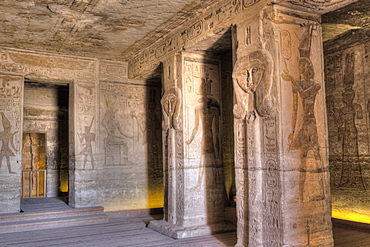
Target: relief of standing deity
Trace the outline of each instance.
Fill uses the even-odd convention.
[[[353,87],[355,80],[354,76],[355,56],[354,52],[345,55],[345,65],[343,79],[343,84],[344,90],[342,94],[342,101],[345,105],[339,109],[335,108],[334,104],[329,107],[331,112],[334,116],[335,122],[338,128],[338,139],[341,143],[342,149],[342,155],[341,160],[342,164],[339,184],[336,185],[339,187],[345,187],[365,189],[365,185],[363,179],[360,162],[359,161],[358,136],[358,132],[356,124],[356,119],[363,119],[363,113],[362,106],[359,104],[354,102],[355,94]]]

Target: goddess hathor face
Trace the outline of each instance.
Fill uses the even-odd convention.
[[[248,62],[243,66],[243,65],[240,66],[239,71],[237,71],[235,80],[236,79],[240,87],[241,88],[246,92],[252,90],[254,91],[261,81],[262,80],[265,69],[262,62],[259,60],[255,59]]]

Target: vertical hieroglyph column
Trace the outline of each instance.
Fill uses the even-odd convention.
[[[98,125],[97,108],[98,104],[97,99],[97,83],[91,82],[75,82],[70,84],[70,140],[70,167],[69,190],[69,205],[73,207],[80,207],[97,206],[98,202],[98,175],[99,163],[97,157],[97,137]]]
[[[23,110],[23,77],[6,74],[0,74],[0,189],[0,213],[16,213],[20,211],[20,190],[21,170],[22,136]]]
[[[220,66],[219,61],[194,54],[184,53],[177,57],[172,66],[164,62],[163,78],[165,91],[161,101],[163,112],[163,142],[165,185],[165,216],[163,221],[152,221],[148,227],[175,238],[181,238],[211,234],[231,230],[232,226],[224,223],[224,187],[223,168],[220,150],[221,131],[220,78]]]
[[[236,102],[234,107],[237,202],[238,234],[237,246],[333,246],[330,216],[331,211],[328,167],[325,98],[323,74],[323,55],[321,35],[321,28],[318,22],[319,16],[295,11],[274,5],[264,8],[257,16],[250,16],[237,25],[237,45],[233,76]]]

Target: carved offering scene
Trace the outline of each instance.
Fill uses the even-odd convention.
[[[161,136],[161,123],[160,86],[154,86],[122,84],[102,82],[100,86],[100,127],[101,131],[100,136],[100,143],[104,157],[101,178],[102,176],[101,187],[101,203],[111,210],[130,208],[134,205],[143,208],[163,205],[162,159]],[[94,136],[88,132],[89,125],[86,125],[86,133],[85,142],[88,140],[92,141]],[[116,201],[117,194],[122,201]],[[90,151],[85,147],[82,151]],[[84,155],[88,156],[89,152]]]
[[[318,201],[328,199],[327,192],[328,185],[327,172],[328,173],[325,149],[325,140],[323,137],[325,130],[320,122],[323,118],[325,112],[319,105],[323,100],[323,79],[320,71],[314,63],[317,58],[313,51],[314,51],[321,40],[320,34],[320,28],[317,23],[305,23],[305,25],[298,26],[290,31],[284,30],[281,31],[281,40],[290,39],[289,43],[292,47],[284,47],[285,54],[282,58],[283,67],[281,77],[285,92],[289,92],[290,105],[285,106],[291,115],[290,123],[287,123],[286,136],[284,140],[285,144],[286,152],[291,153],[294,158],[299,160],[299,166],[297,170],[299,174],[298,181],[298,198],[301,203],[308,201]],[[308,190],[307,186],[315,188]]]
[[[370,85],[368,80],[370,64],[369,56],[370,48],[370,39],[363,39],[363,31],[359,30],[349,35],[325,43],[325,63],[326,89],[327,93],[326,98],[327,112],[329,135],[329,160],[330,164],[331,184],[333,208],[333,217],[336,218],[370,223],[370,176],[370,119],[369,115]],[[351,45],[351,47],[345,46],[344,41]]]

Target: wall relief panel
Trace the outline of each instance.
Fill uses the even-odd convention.
[[[330,162],[331,183],[333,207],[333,217],[350,220],[355,220],[361,217],[363,221],[370,222],[370,210],[368,196],[368,192],[370,184],[370,121],[369,106],[370,98],[368,78],[370,65],[368,55],[369,40],[363,39],[359,34],[343,40],[336,40],[330,45],[338,45],[339,49],[335,51],[331,50],[326,46],[323,47],[329,51],[326,55],[325,60],[325,65],[331,69],[326,69],[327,113],[328,118]],[[352,44],[352,47],[341,48],[340,43],[345,42]],[[357,217],[356,219],[351,219],[348,212]],[[334,66],[330,65],[334,62]]]
[[[23,77],[0,74],[0,154],[0,183],[2,187],[2,192],[0,195],[0,212],[4,213],[19,212],[19,187],[20,183],[21,161],[22,126],[23,82]]]
[[[160,87],[132,84],[123,84],[104,82],[100,82],[100,146],[104,156],[104,164],[101,179],[101,201],[103,206],[111,210],[153,207],[159,207],[163,206],[163,177],[161,137],[161,128]],[[173,106],[171,97],[168,98],[168,112],[172,114]],[[121,198],[118,202],[116,198]]]
[[[70,58],[46,54],[38,54],[29,52],[3,49],[0,52],[0,71],[9,72],[41,78],[48,78],[60,80],[78,80],[93,79],[98,77],[97,60]]]

